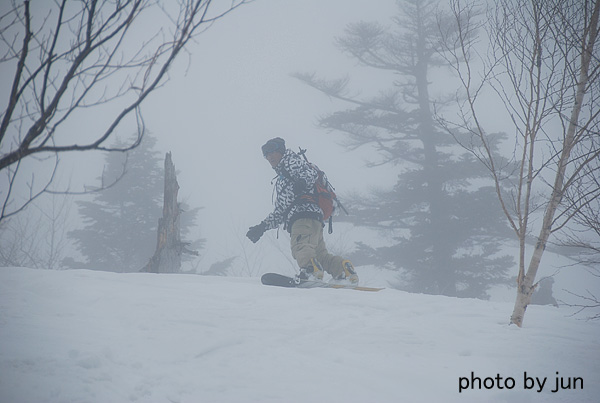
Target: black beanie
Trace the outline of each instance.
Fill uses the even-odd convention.
[[[267,157],[266,156],[266,155],[272,152],[278,151],[284,154],[286,149],[285,145],[285,141],[281,138],[277,137],[267,141],[262,147],[262,150],[263,156]]]

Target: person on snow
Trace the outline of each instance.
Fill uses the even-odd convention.
[[[291,251],[293,256],[300,268],[299,279],[312,279],[323,280],[324,270],[331,275],[334,280],[345,280],[353,284],[358,284],[358,277],[352,264],[348,259],[333,255],[328,252],[323,238],[323,213],[314,197],[300,197],[314,192],[314,185],[318,178],[318,171],[290,149],[286,149],[285,142],[282,138],[277,137],[266,142],[262,147],[263,155],[278,175],[275,187],[276,191],[275,209],[260,224],[250,227],[246,235],[255,244],[267,230],[278,228],[282,223],[291,236]]]

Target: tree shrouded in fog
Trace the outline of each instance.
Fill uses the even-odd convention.
[[[163,191],[163,162],[160,153],[153,149],[156,140],[147,133],[138,147],[127,153],[108,153],[106,157],[106,169],[100,181],[104,183],[111,183],[117,177],[122,176],[120,180],[108,188],[93,194],[93,201],[78,201],[79,212],[83,219],[84,227],[70,232],[69,236],[73,239],[80,252],[86,257],[87,262],[69,262],[74,267],[123,272],[137,272],[145,266],[153,254],[156,242],[158,220],[162,213]],[[182,212],[181,226],[183,234],[187,234],[194,221],[198,208]],[[117,143],[115,147],[119,147],[124,143]]]
[[[599,133],[600,127],[600,48],[597,43],[600,33],[600,2],[595,0],[499,0],[488,8],[486,18],[471,24],[459,24],[460,30],[448,37],[448,54],[466,97],[459,101],[459,114],[452,119],[448,117],[444,126],[470,131],[471,139],[461,144],[482,161],[493,177],[502,209],[520,245],[516,300],[510,323],[522,326],[526,309],[537,286],[536,278],[546,246],[552,235],[573,225],[577,235],[598,240],[594,222],[599,199],[600,149]],[[480,95],[487,90],[494,95],[499,109],[505,112],[514,133],[511,139],[514,155],[511,168],[516,165],[517,179],[508,178],[506,169],[490,154],[486,127],[489,123],[483,115],[490,102]],[[471,2],[452,0],[451,5],[456,21],[463,21],[478,6]],[[481,52],[476,41],[470,40],[473,30],[484,27],[489,43],[488,52]],[[533,230],[537,234],[527,263],[528,238]]]
[[[349,149],[372,145],[382,158],[378,163],[399,167],[398,181],[392,189],[378,191],[363,199],[354,200],[352,221],[358,225],[380,229],[393,234],[393,246],[373,247],[361,244],[358,252],[364,262],[398,269],[402,272],[400,287],[410,291],[453,296],[487,298],[487,290],[491,285],[506,281],[506,270],[513,260],[499,254],[500,240],[507,235],[507,228],[498,209],[492,184],[482,179],[488,174],[473,156],[456,146],[454,139],[435,124],[432,108],[430,70],[445,66],[445,60],[437,54],[442,50],[438,25],[446,22],[436,19],[436,1],[409,0],[398,2],[399,16],[393,19],[394,27],[388,28],[376,23],[359,22],[349,25],[344,36],[337,40],[339,47],[363,65],[383,74],[391,72],[396,76],[391,86],[370,99],[350,94],[348,79],[326,80],[316,78],[314,74],[297,74],[298,78],[331,97],[347,103],[349,108],[320,118],[320,127],[344,133]]]
[[[113,2],[96,0],[36,2],[13,0],[0,17],[0,84],[6,91],[0,104],[0,221],[21,211],[42,194],[54,189],[60,158],[66,152],[99,150],[120,152],[135,148],[145,133],[142,106],[149,95],[166,82],[168,70],[190,41],[219,19],[249,0],[235,0],[228,2],[213,2],[209,0],[181,0],[173,3],[154,0],[126,0]],[[114,146],[114,140],[124,126],[129,133],[137,129],[137,135],[132,141]]]

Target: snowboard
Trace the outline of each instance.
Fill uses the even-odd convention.
[[[317,280],[301,280],[297,283],[295,278],[275,273],[266,273],[261,278],[261,282],[265,285],[292,288],[323,288],[346,289],[350,289],[364,291],[370,291],[374,292],[382,290],[383,288],[366,287],[347,284],[330,283]]]

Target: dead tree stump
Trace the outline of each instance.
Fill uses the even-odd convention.
[[[163,215],[158,222],[158,231],[156,251],[148,263],[141,271],[153,273],[176,273],[180,272],[181,264],[181,255],[184,251],[188,252],[185,248],[186,244],[181,241],[180,234],[180,209],[177,200],[179,186],[176,177],[175,168],[172,161],[170,152],[166,154],[165,163],[164,196]]]

